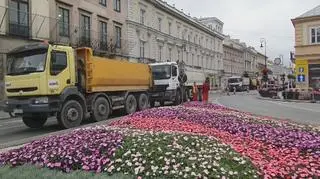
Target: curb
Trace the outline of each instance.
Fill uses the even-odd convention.
[[[256,98],[261,100],[276,101],[284,102],[299,103],[308,103],[319,104],[320,102],[318,101],[314,103],[309,100],[290,100],[278,99],[266,98],[257,96]]]

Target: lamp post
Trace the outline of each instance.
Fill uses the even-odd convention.
[[[267,56],[266,55],[267,51],[266,53],[267,49],[267,42],[265,38],[261,38],[260,40],[260,44],[261,42],[260,48],[265,48],[265,55],[264,53],[265,57],[265,68],[267,68]]]
[[[265,69],[267,72],[267,57],[266,52],[267,54],[266,50],[267,52],[267,42],[265,38],[261,38],[260,40],[260,44],[261,42],[260,48],[263,48],[264,46],[265,50],[265,55],[264,53],[265,57]],[[264,74],[263,77],[264,80],[262,81],[265,81],[265,84],[267,88],[268,75],[266,74]]]

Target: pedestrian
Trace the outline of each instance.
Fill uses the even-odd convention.
[[[203,85],[203,90],[202,91],[203,97],[203,101],[204,103],[208,103],[208,99],[210,87],[209,77],[208,79],[207,77]]]
[[[193,89],[192,88],[193,101],[197,101],[198,99],[198,88],[196,82],[194,82]]]

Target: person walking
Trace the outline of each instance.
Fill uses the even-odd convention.
[[[209,78],[206,78],[206,80],[203,85],[202,96],[203,94],[203,101],[204,103],[208,103],[208,99],[209,95],[210,85]]]
[[[197,101],[198,99],[198,87],[196,83],[197,82],[194,82],[193,89],[192,88],[193,101]]]

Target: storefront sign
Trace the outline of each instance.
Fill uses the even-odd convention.
[[[300,88],[308,88],[309,86],[309,67],[308,60],[302,59],[297,59],[296,62],[295,70],[297,79],[296,78],[297,83],[297,87]]]

